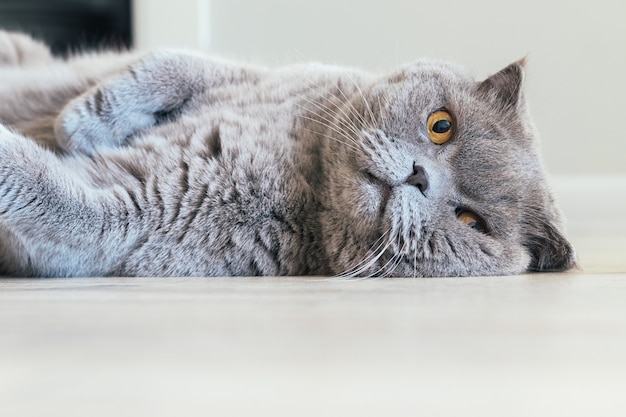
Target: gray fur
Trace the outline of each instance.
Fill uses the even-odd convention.
[[[13,33],[0,32],[0,272],[12,275],[41,276],[147,275],[154,276],[286,275],[393,276],[449,276],[518,274],[526,271],[565,270],[574,265],[574,251],[561,232],[561,220],[547,186],[522,91],[524,62],[517,62],[483,82],[475,82],[464,70],[447,63],[420,61],[388,74],[374,74],[348,69],[310,64],[273,70],[227,62],[195,54],[167,51],[143,55],[129,53],[80,55],[64,61],[51,58],[40,44]],[[437,146],[426,137],[425,124],[430,113],[444,107],[454,115],[456,131],[450,142]],[[481,215],[490,229],[485,234],[457,220],[458,209],[469,209]]]

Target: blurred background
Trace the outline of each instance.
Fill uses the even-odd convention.
[[[626,114],[626,2],[622,0],[569,1],[565,0],[527,0],[523,1],[479,0],[448,0],[444,2],[416,0],[91,0],[0,0],[0,27],[25,30],[49,41],[58,55],[81,48],[133,46],[137,48],[178,47],[197,49],[226,57],[274,66],[310,61],[361,67],[369,70],[384,71],[420,57],[429,57],[456,61],[466,66],[481,79],[524,56],[528,57],[527,95],[536,124],[541,134],[542,155],[569,223],[568,229],[576,242],[580,236],[626,236],[623,214],[626,210],[626,135],[621,131]],[[588,249],[598,251],[594,242]]]
[[[132,45],[132,9],[131,0],[0,0],[0,28],[27,32],[38,38],[46,40],[56,54],[61,55],[84,48],[116,47]]]

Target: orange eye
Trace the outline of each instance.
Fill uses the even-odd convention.
[[[453,119],[451,114],[445,110],[439,110],[430,115],[427,121],[427,130],[429,138],[433,143],[440,145],[449,141],[454,132]]]
[[[457,219],[463,223],[478,231],[482,233],[487,233],[488,231],[486,226],[484,220],[474,213],[469,211],[463,210],[465,211],[460,211],[457,215]]]

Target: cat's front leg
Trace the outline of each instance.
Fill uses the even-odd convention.
[[[0,236],[3,240],[0,246],[0,273],[27,276],[52,276],[105,275],[111,271],[119,260],[139,238],[141,220],[137,207],[124,189],[95,187],[90,181],[88,171],[78,176],[76,168],[87,163],[71,164],[77,160],[60,159],[56,154],[39,146],[35,142],[0,125]]]
[[[186,106],[192,106],[194,99],[201,97],[208,88],[229,83],[236,83],[255,77],[253,73],[226,62],[188,53],[165,51],[145,56],[119,74],[103,81],[69,103],[57,118],[55,124],[55,133],[60,146],[70,152],[76,151],[91,154],[97,153],[98,149],[104,147],[114,147],[125,143],[128,138],[156,124]]]
[[[50,51],[47,46],[25,34],[0,30],[0,66],[21,66],[43,64],[53,59]]]

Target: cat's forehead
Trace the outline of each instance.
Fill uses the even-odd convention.
[[[414,117],[423,118],[432,112],[444,108],[456,119],[458,136],[471,145],[489,147],[500,153],[520,151],[534,147],[535,133],[525,108],[524,97],[521,93],[517,111],[507,110],[484,94],[479,88],[481,83],[466,69],[459,65],[443,61],[421,60],[402,68],[390,78],[389,88],[385,94],[391,106],[392,119],[399,124],[406,123],[408,129],[414,128],[417,121]]]
[[[391,110],[399,120],[405,119],[407,122],[414,123],[413,116],[417,115],[422,118],[429,113],[440,108],[446,108],[459,116],[478,107],[483,107],[476,96],[477,82],[474,78],[464,67],[447,62],[427,60],[421,60],[408,65],[393,73],[379,85],[382,94],[392,106]]]
[[[402,67],[391,75],[390,80],[398,83],[401,87],[408,89],[427,87],[438,89],[443,89],[465,87],[470,87],[475,81],[471,73],[464,66],[450,62],[435,60],[422,59]]]

